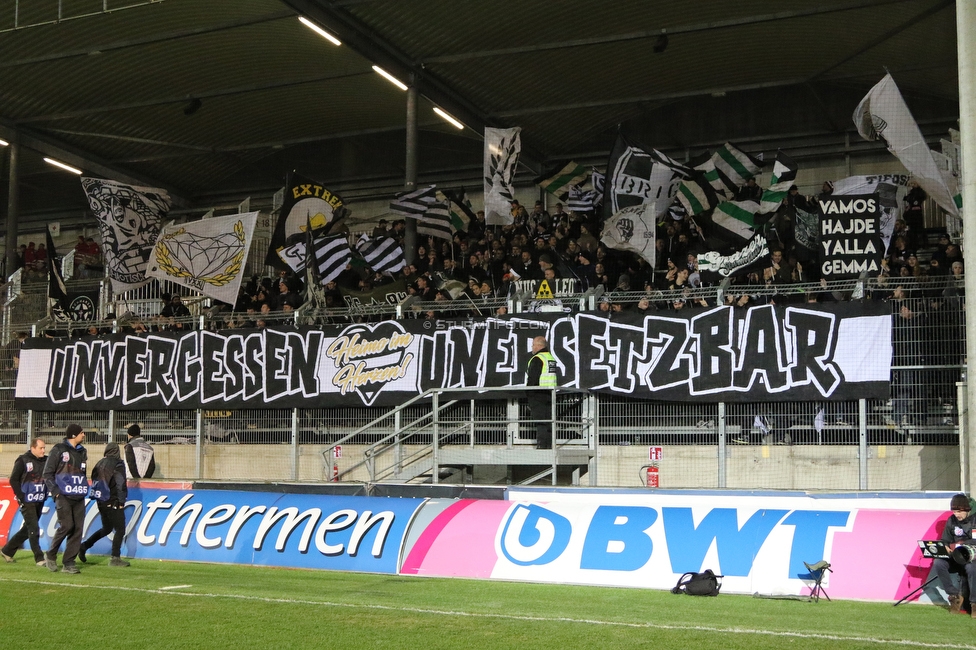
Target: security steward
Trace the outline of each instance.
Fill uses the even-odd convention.
[[[949,600],[950,613],[959,613],[965,603],[963,595],[952,579],[950,574],[955,573],[964,576],[968,587],[970,604],[976,599],[976,545],[976,538],[973,531],[976,526],[976,515],[973,514],[971,500],[964,494],[955,494],[950,501],[951,515],[946,522],[941,539],[950,551],[950,559],[939,558],[934,560],[933,567]],[[971,616],[976,619],[976,608]]]
[[[546,339],[542,336],[538,336],[533,339],[532,348],[533,355],[530,359],[527,368],[527,378],[526,385],[553,388],[557,386],[556,363],[555,357],[549,352]],[[527,399],[531,418],[536,421],[537,439],[536,445],[538,449],[552,449],[552,393],[548,391],[531,391]]]
[[[96,501],[102,524],[101,528],[82,543],[78,558],[83,562],[87,562],[86,553],[96,542],[114,532],[109,567],[129,567],[129,562],[121,559],[121,548],[125,532],[125,519],[124,510],[127,498],[126,467],[121,458],[119,444],[110,441],[105,447],[104,456],[92,469],[92,483],[89,497]]]
[[[0,551],[0,555],[8,563],[14,561],[13,556],[25,540],[29,540],[30,547],[33,553],[35,562],[38,566],[45,566],[44,556],[39,539],[39,521],[48,492],[43,476],[43,470],[47,461],[45,440],[37,438],[32,441],[30,449],[15,460],[9,481],[16,498],[23,520],[23,524],[19,531],[9,538],[7,542]]]
[[[83,428],[75,422],[66,427],[66,436],[64,440],[53,447],[46,463],[43,474],[48,489],[55,501],[58,524],[58,528],[45,555],[45,562],[48,569],[53,572],[58,571],[57,556],[62,543],[67,537],[67,542],[62,560],[65,573],[81,573],[74,562],[79,551],[84,528],[85,510],[85,501],[89,488],[87,477],[87,450],[82,446],[85,436]]]

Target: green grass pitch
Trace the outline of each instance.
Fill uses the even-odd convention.
[[[629,648],[832,649],[903,647],[976,649],[976,620],[932,606],[877,603],[780,600],[728,595],[711,598],[680,596],[661,591],[408,577],[143,560],[133,560],[130,568],[110,568],[106,556],[90,556],[80,575],[55,574],[34,565],[30,552],[20,551],[15,564],[0,564],[0,648],[233,648],[404,648],[430,650],[437,648],[513,648],[535,650],[578,648]]]

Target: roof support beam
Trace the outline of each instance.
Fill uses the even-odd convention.
[[[4,119],[0,124],[0,138],[10,141],[17,141],[23,147],[84,170],[86,174],[100,176],[125,183],[163,188],[168,191],[175,205],[186,205],[190,203],[176,189],[154,180],[137,176],[123,170],[114,167],[93,155],[47,138],[28,130],[18,129]]]
[[[172,104],[179,104],[186,103],[191,97],[184,95],[149,100],[82,109],[60,113],[25,117],[14,121],[18,125],[76,118],[111,112],[137,109]],[[192,98],[203,100],[213,98],[231,96],[317,83],[366,75],[373,72],[362,72],[318,75],[310,77],[234,88],[211,90],[193,94]]]
[[[811,81],[817,79],[899,34],[909,28],[916,25],[921,21],[939,12],[948,7],[955,5],[955,0],[944,0],[913,16],[892,29],[867,43],[839,61],[821,70],[811,77]]]
[[[807,84],[813,81],[824,83],[842,81],[849,79],[864,79],[867,75],[863,73],[810,79],[804,78],[790,78],[766,81],[760,83],[692,90],[622,98],[612,98],[583,102],[519,108],[491,113],[491,117],[502,119],[552,112],[648,103],[734,92]],[[891,70],[892,73],[917,71],[944,67],[943,63],[934,65],[914,66]],[[939,97],[948,101],[950,98]]]
[[[86,48],[16,60],[0,61],[0,69],[30,65],[87,56],[126,49],[213,33],[250,26],[293,17],[293,13],[289,11],[281,11],[266,15],[202,27],[152,35],[141,38],[100,45],[94,44]]]
[[[282,0],[286,5],[335,32],[342,42],[367,59],[401,79],[415,78],[420,94],[452,115],[481,136],[486,126],[509,126],[496,123],[476,104],[452,88],[418,62],[414,62],[409,56],[387,41],[345,10],[325,0]],[[524,142],[520,162],[538,174],[541,170],[541,161],[546,157]]]
[[[767,22],[786,20],[901,3],[906,0],[862,0],[844,4],[820,6],[802,10],[785,11],[709,22],[692,24],[599,37],[595,37],[526,46],[454,54],[430,57],[416,63],[423,65],[438,63],[453,63],[475,59],[573,48],[655,38],[663,34],[671,35],[692,33],[750,25]]]

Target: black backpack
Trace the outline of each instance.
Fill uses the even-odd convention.
[[[683,593],[688,595],[705,596],[718,596],[721,587],[721,583],[720,579],[724,576],[714,574],[710,569],[701,573],[691,572],[684,573],[678,581],[676,585],[670,592],[674,594],[679,594]]]

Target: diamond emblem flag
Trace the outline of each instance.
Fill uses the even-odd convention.
[[[231,304],[235,304],[243,275],[244,264],[250,247],[259,212],[250,212],[206,219],[179,225],[167,225],[161,233],[151,253],[147,275],[179,284],[198,291],[217,300]]]

